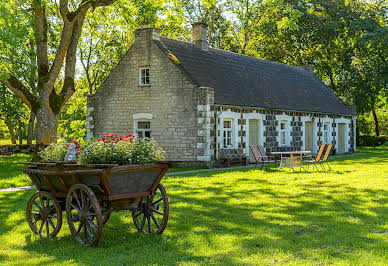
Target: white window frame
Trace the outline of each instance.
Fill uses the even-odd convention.
[[[280,139],[279,144],[280,142],[280,146],[287,146],[287,122],[289,122],[285,120],[281,120],[280,123],[279,127],[280,129],[280,133],[279,135]],[[282,124],[284,124],[284,128],[282,130]],[[283,141],[284,139],[284,143]]]
[[[234,138],[233,131],[233,119],[223,119],[222,126],[222,142],[223,148],[233,148],[233,136]],[[228,128],[224,128],[225,122],[229,122],[230,123],[230,127]]]
[[[136,133],[135,131],[136,136],[140,139],[144,139],[146,138],[145,135],[146,132],[149,132],[150,139],[151,137],[151,121],[146,119],[135,120],[136,126]],[[140,123],[143,122],[149,123],[149,128],[139,128],[139,123]],[[143,133],[142,134],[142,137],[139,136],[139,132]]]
[[[329,123],[327,122],[325,122],[323,126],[323,139],[325,144],[328,144],[329,140]]]
[[[142,67],[144,68],[139,68],[139,85],[142,86],[150,86],[150,68],[148,67]],[[148,78],[148,83],[146,82],[147,76]],[[147,74],[147,69],[148,71],[148,75]],[[143,74],[143,70],[144,72],[144,77]]]

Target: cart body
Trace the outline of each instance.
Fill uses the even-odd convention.
[[[101,236],[102,224],[107,222],[112,211],[131,210],[136,228],[143,233],[154,233],[161,234],[166,226],[169,212],[167,195],[160,182],[169,168],[169,164],[149,164],[120,166],[108,164],[104,165],[81,165],[58,162],[56,163],[29,163],[34,166],[24,169],[38,190],[38,196],[34,195],[30,200],[27,210],[27,217],[32,231],[41,235],[53,236],[57,228],[52,221],[56,217],[61,216],[62,210],[66,210],[69,225],[73,235],[80,244],[97,245],[99,240],[94,241]],[[81,228],[72,225],[71,221],[78,223]],[[154,199],[158,191],[161,199]],[[43,223],[42,227],[36,225],[39,220]],[[44,200],[54,202],[51,204],[44,204]],[[156,216],[162,216],[158,223]],[[85,239],[80,239],[82,233]],[[157,226],[153,231],[152,225]],[[46,226],[46,232],[42,232]],[[50,222],[50,215],[53,217]],[[162,207],[163,211],[158,209]],[[49,233],[51,228],[53,232]]]

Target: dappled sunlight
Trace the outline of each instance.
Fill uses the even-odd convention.
[[[376,168],[374,164],[362,164],[376,155],[367,153],[362,155],[353,156],[349,162],[342,158],[340,162],[330,162],[335,171],[327,172],[290,173],[285,171],[275,172],[256,169],[238,169],[216,172],[204,172],[182,176],[168,176],[162,182],[166,188],[170,204],[170,213],[168,225],[162,236],[146,236],[138,233],[133,224],[130,211],[114,212],[104,228],[99,248],[85,248],[76,244],[69,231],[64,212],[64,221],[61,231],[55,239],[47,239],[35,236],[30,230],[24,216],[27,201],[34,191],[28,191],[9,193],[0,193],[0,208],[8,211],[0,213],[0,241],[5,244],[0,246],[0,261],[16,261],[21,263],[94,264],[109,264],[111,258],[122,263],[135,264],[141,262],[145,264],[250,264],[290,263],[323,264],[358,264],[367,261],[371,264],[384,264],[388,259],[386,251],[388,247],[388,176],[387,172],[388,164]],[[388,159],[388,155],[384,154],[380,159],[384,161]]]

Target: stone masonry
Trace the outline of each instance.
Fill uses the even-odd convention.
[[[213,90],[208,88],[199,88],[186,78],[178,66],[179,62],[174,62],[159,49],[154,41],[160,38],[159,30],[152,28],[138,29],[135,34],[135,42],[128,52],[114,69],[96,93],[88,97],[88,103],[87,138],[96,138],[107,132],[111,132],[121,135],[134,131],[134,115],[139,118],[143,114],[147,114],[147,118],[153,116],[150,120],[151,128],[151,135],[167,153],[169,161],[210,161],[210,155],[213,154],[209,129],[212,125],[214,94]],[[150,86],[139,86],[139,70],[142,66],[150,68]]]

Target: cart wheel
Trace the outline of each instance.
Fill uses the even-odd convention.
[[[61,228],[62,224],[62,210],[60,205],[57,199],[48,192],[41,191],[34,194],[30,199],[27,206],[26,215],[28,223],[32,231],[36,234],[47,237],[53,237],[58,234]]]
[[[147,234],[162,234],[167,225],[169,210],[168,198],[165,189],[162,184],[159,184],[153,194],[142,198],[142,199],[137,210],[132,212],[134,224],[138,231]]]
[[[87,186],[83,184],[75,184],[70,189],[67,196],[66,205],[67,220],[69,225],[70,230],[73,236],[78,243],[89,246],[97,246],[102,234],[102,227],[103,229],[101,210],[94,192]]]

